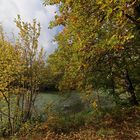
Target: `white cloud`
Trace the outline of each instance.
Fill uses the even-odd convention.
[[[57,7],[55,6],[49,6],[45,7],[41,4],[43,3],[42,0],[0,0],[0,23],[2,23],[6,33],[8,33],[9,37],[12,32],[16,34],[16,36],[18,31],[14,22],[14,20],[17,16],[19,13],[24,21],[30,22],[34,19],[36,18],[41,24],[41,28],[42,28],[41,32],[40,41],[40,46],[42,46],[50,53],[55,49],[56,45],[57,44],[52,43],[53,38],[56,33],[57,33],[58,29],[59,28],[51,29],[53,30],[48,29],[49,22],[54,19],[55,11],[57,11]]]

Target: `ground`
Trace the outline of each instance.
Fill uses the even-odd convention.
[[[37,136],[38,135],[32,136],[26,136],[19,139],[24,140],[30,140],[28,139],[35,140],[140,140],[140,110],[138,107],[134,107],[130,109],[128,109],[123,111],[122,114],[118,114],[118,116],[112,116],[108,114],[103,117],[97,124],[97,122],[89,123],[91,124],[86,124],[78,129],[78,128],[67,133],[62,132],[60,133],[55,132],[50,130],[48,130],[47,124],[42,124],[44,125],[40,130],[41,133]]]

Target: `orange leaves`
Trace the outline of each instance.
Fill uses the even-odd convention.
[[[59,17],[56,19],[56,23],[59,25],[64,24],[65,20],[64,17]]]
[[[73,24],[77,23],[78,19],[79,18],[73,15],[69,17],[71,21]]]
[[[124,50],[124,46],[120,45],[115,45],[117,46],[113,46],[113,49],[116,51],[120,51]]]

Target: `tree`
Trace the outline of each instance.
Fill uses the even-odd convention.
[[[20,89],[19,85],[20,79],[19,75],[22,73],[23,67],[22,62],[20,57],[21,55],[19,51],[8,41],[6,39],[4,34],[2,30],[1,29],[0,46],[0,85],[0,113],[5,117],[1,117],[7,119],[7,121],[4,119],[2,119],[2,122],[6,122],[7,124],[7,129],[9,134],[13,134],[14,132],[14,125],[15,115],[14,113],[15,109],[14,105],[16,104],[16,101],[18,94],[20,94]],[[13,102],[14,100],[15,102]]]
[[[15,22],[20,31],[19,33],[19,37],[20,49],[22,54],[21,56],[25,64],[24,67],[23,78],[25,79],[23,85],[24,83],[24,87],[26,90],[26,94],[23,94],[22,101],[22,105],[24,109],[25,106],[25,109],[22,115],[23,115],[23,121],[26,121],[31,118],[33,109],[34,109],[34,104],[37,96],[39,92],[39,86],[41,82],[42,75],[42,71],[44,67],[44,53],[42,47],[40,50],[38,44],[38,39],[40,35],[40,24],[35,21],[37,20],[33,20],[33,23],[27,23],[21,20],[20,16],[19,15]]]
[[[18,16],[18,17],[15,21],[17,26],[20,30],[19,35],[19,37],[15,43],[12,43],[6,39],[5,35],[3,32],[3,30],[1,26],[0,35],[0,89],[0,114],[2,114],[1,122],[2,124],[0,129],[4,133],[7,131],[8,134],[11,135],[18,130],[21,125],[25,122],[31,119],[32,116],[35,111],[34,103],[39,92],[40,85],[42,82],[44,72],[45,64],[45,58],[43,49],[38,47],[38,40],[40,33],[40,24],[37,24],[36,20],[33,20],[33,23],[26,23],[22,21],[21,20],[20,16]],[[6,122],[6,126],[5,128],[5,124]]]
[[[72,0],[68,1],[56,0],[47,0],[43,3],[48,4],[59,4],[59,12],[55,19],[51,24],[51,28],[58,25],[63,25],[63,31],[57,35],[56,40],[58,43],[58,49],[54,55],[58,55],[58,57],[53,59],[58,59],[63,55],[59,55],[61,51],[65,54],[61,63],[67,61],[67,57],[69,57],[67,64],[60,68],[64,69],[61,80],[59,83],[61,86],[71,88],[71,84],[77,89],[81,89],[85,91],[89,91],[89,86],[91,93],[95,89],[103,88],[111,91],[115,97],[119,97],[118,90],[124,92],[124,93],[129,92],[131,99],[131,103],[134,105],[138,104],[136,97],[136,93],[138,89],[140,79],[138,78],[138,74],[136,74],[139,70],[139,54],[140,52],[138,40],[139,36],[139,0],[136,1],[132,0],[117,1],[115,0],[107,1],[101,0],[95,1],[97,0],[80,0],[76,1]],[[67,54],[68,52],[72,52],[72,54]]]

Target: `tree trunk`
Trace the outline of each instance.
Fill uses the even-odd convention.
[[[130,93],[131,97],[130,102],[132,105],[138,105],[138,100],[137,102],[135,91],[131,80],[127,69],[126,70],[124,74],[125,76],[125,83],[127,92]]]

